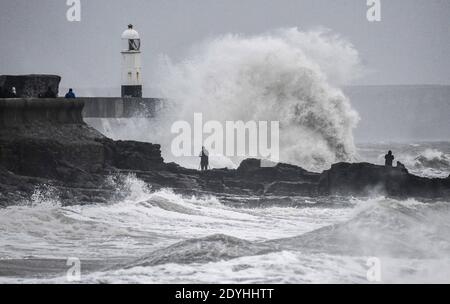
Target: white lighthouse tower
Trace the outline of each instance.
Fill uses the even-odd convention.
[[[141,53],[140,49],[141,43],[139,33],[133,29],[133,25],[130,24],[127,30],[124,31],[121,37],[123,42],[122,61],[122,84],[121,93],[122,97],[142,97],[142,76]]]

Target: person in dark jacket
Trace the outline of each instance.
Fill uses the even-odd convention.
[[[73,99],[77,97],[75,95],[72,88],[70,88],[68,92],[65,96],[66,99]]]
[[[202,150],[199,156],[201,159],[201,164],[200,162],[201,170],[201,171],[205,171],[208,170],[209,164],[209,153],[203,145]]]
[[[393,162],[395,158],[393,154],[392,155],[392,151],[389,151],[388,154],[385,155],[385,166],[387,167],[391,167],[393,166]]]

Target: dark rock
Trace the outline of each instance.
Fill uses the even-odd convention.
[[[266,190],[264,194],[277,195],[283,195],[306,196],[311,197],[319,195],[318,191],[317,184],[313,183],[295,182],[283,181],[278,181],[280,182],[275,182],[269,185]]]
[[[300,167],[292,165],[280,163],[270,167],[261,167],[261,160],[255,159],[247,159],[242,161],[240,165],[237,170],[237,174],[242,177],[249,178],[253,180],[263,181],[268,182],[278,181],[317,182],[319,178],[319,174],[315,173],[309,172]]]
[[[8,170],[17,174],[29,176],[52,178],[63,180],[74,180],[78,176],[82,176],[83,180],[89,179],[89,175],[96,172],[94,170],[104,163],[104,151],[103,146],[88,136],[85,131],[89,130],[88,126],[79,127],[72,125],[65,125],[58,128],[54,128],[50,126],[41,126],[40,131],[47,130],[48,135],[44,137],[35,136],[41,133],[32,128],[20,128],[10,129],[6,132],[0,131],[0,164]],[[65,139],[61,133],[71,134],[71,140]]]
[[[244,178],[244,179],[238,177],[234,179],[226,179],[224,182],[225,185],[228,193],[240,194],[257,195],[262,195],[264,194],[265,186],[263,183],[255,182]]]
[[[108,152],[106,156],[106,162],[111,166],[121,169],[137,170],[146,171],[158,168],[165,162],[161,156],[160,145],[155,145],[150,143],[146,143],[131,141],[113,141],[105,138],[97,141],[102,143]]]
[[[261,168],[261,160],[257,159],[247,159],[243,161],[242,161],[240,165],[237,170],[240,172],[247,172]]]
[[[17,97],[22,98],[35,98],[39,97],[39,94],[44,93],[50,87],[54,93],[58,94],[61,77],[56,75],[0,75],[0,87],[5,89],[9,89],[15,86],[17,93]]]
[[[383,194],[388,196],[403,197],[431,197],[435,198],[440,197],[446,198],[450,197],[450,181],[443,179],[432,179],[415,176],[400,168],[380,166],[367,163],[357,163],[353,164],[347,163],[339,163],[333,165],[330,170],[323,172],[320,178],[319,185],[319,191],[324,194],[329,195],[361,195],[365,196],[373,194]]]

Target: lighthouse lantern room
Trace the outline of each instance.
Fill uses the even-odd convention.
[[[141,42],[139,34],[130,23],[127,30],[124,31],[121,38],[123,42],[122,59],[122,84],[121,93],[122,97],[135,97],[142,98],[142,76],[141,53],[140,46],[141,48]]]

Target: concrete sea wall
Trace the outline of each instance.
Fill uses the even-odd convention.
[[[16,126],[31,125],[35,122],[46,122],[58,124],[79,124],[83,123],[82,111],[84,104],[81,100],[42,99],[32,98],[17,98],[13,99],[0,99],[0,125],[3,127]]]
[[[119,118],[142,117],[154,117],[157,112],[163,107],[163,100],[155,98],[108,98],[96,97],[94,98],[77,98],[84,103],[83,117],[88,118]]]
[[[162,108],[162,100],[151,98],[86,98],[66,99],[62,98],[50,99],[26,98],[16,98],[12,99],[0,99],[0,125],[4,126],[23,125],[36,121],[58,123],[66,123],[70,124],[83,122],[83,117],[88,118],[118,118],[141,117],[154,117],[157,112]]]

